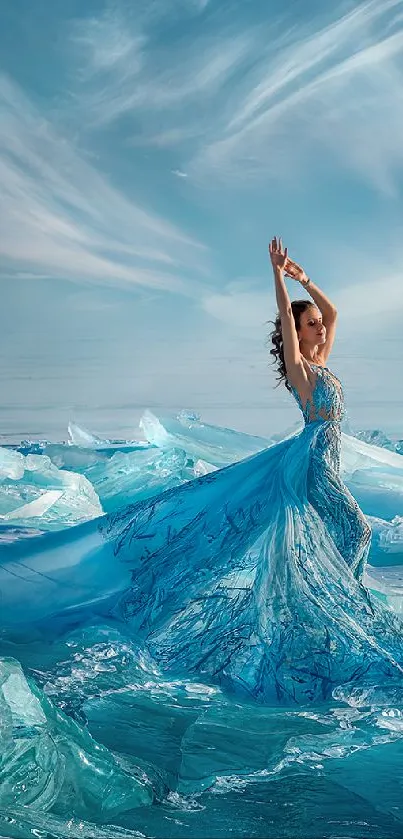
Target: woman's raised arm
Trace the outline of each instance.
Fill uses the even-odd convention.
[[[291,384],[298,388],[307,380],[307,375],[301,359],[301,354],[299,346],[299,342],[289,296],[284,278],[285,268],[288,261],[287,248],[283,248],[281,239],[274,237],[269,246],[269,252],[274,274],[276,298],[280,316],[284,351],[284,360],[288,379]]]
[[[318,351],[318,355],[322,362],[326,361],[331,351],[334,341],[336,332],[337,310],[335,306],[320,288],[312,282],[302,267],[287,257],[284,271],[285,275],[295,279],[303,285],[310,296],[322,313],[323,323],[326,329],[326,341],[320,347]]]

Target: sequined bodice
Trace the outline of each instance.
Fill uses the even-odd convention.
[[[291,390],[302,412],[306,424],[319,421],[327,421],[340,422],[344,414],[344,398],[341,383],[328,367],[321,367],[320,365],[310,364],[317,376],[312,395],[303,409],[300,397],[295,388],[291,386]]]

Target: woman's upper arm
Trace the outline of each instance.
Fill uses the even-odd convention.
[[[323,323],[326,329],[326,338],[325,342],[321,347],[319,351],[320,358],[324,361],[328,359],[334,343],[336,333],[337,321],[337,310],[331,315],[323,318]]]
[[[301,360],[301,356],[297,332],[295,326],[294,318],[291,309],[281,315],[281,327],[283,342],[284,359],[287,372],[291,372],[292,368],[298,366]]]
[[[297,332],[292,312],[288,313],[281,317],[281,322],[283,342],[284,359],[287,377],[288,381],[299,391],[304,390],[308,383],[308,379],[306,371],[302,361]]]

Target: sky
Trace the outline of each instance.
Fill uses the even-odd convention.
[[[339,308],[339,329],[330,365],[343,381],[350,419],[357,428],[380,428],[403,437],[403,398],[401,392],[403,293],[402,269],[403,173],[403,0],[327,3],[311,0],[139,0],[108,2],[97,0],[0,0],[0,383],[1,389],[0,436],[65,438],[69,419],[106,436],[133,436],[144,408],[162,415],[185,408],[199,412],[205,421],[268,436],[298,421],[298,408],[284,389],[276,389],[266,341],[275,312],[273,281],[267,250],[272,235],[281,235],[291,254]],[[294,299],[307,294],[291,279],[288,288]]]

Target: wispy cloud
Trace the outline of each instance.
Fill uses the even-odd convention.
[[[187,178],[187,173],[180,170],[172,170],[172,174],[179,178]]]
[[[351,64],[364,63],[368,50],[366,46],[368,42],[380,36],[379,30],[370,35],[368,28],[384,16],[387,11],[401,4],[401,0],[387,0],[383,4],[372,2],[357,5],[353,10],[322,28],[317,28],[313,33],[306,30],[306,25],[299,34],[299,38],[295,38],[296,31],[292,29],[280,44],[272,43],[261,64],[262,78],[241,100],[237,110],[228,125],[229,132],[243,125],[249,125],[250,121],[264,114],[268,106],[272,107],[276,100],[283,109],[288,109],[288,98],[293,96],[291,104],[294,104],[298,97],[304,97],[305,91],[310,92],[315,89],[316,85],[329,80],[333,74],[348,71]],[[375,46],[377,50],[381,45],[376,42]]]
[[[207,256],[205,247],[174,225],[130,200],[112,186],[72,145],[57,133],[12,81],[4,76],[0,78],[0,217],[0,251],[3,261],[3,274],[19,272],[99,282],[132,284],[158,289],[194,294],[198,284],[198,272]],[[192,290],[188,281],[189,273],[192,278]]]
[[[81,64],[80,71],[84,79],[95,75],[115,71],[126,75],[128,66],[133,77],[141,70],[143,63],[143,51],[148,39],[143,32],[129,32],[119,15],[108,12],[103,17],[86,19],[85,25],[75,24],[73,39],[86,61]]]
[[[139,14],[134,21],[115,11],[97,19],[81,20],[75,23],[71,40],[74,65],[80,67],[76,74],[76,105],[85,111],[89,127],[93,128],[105,126],[127,114],[138,117],[140,113],[147,124],[147,133],[156,135],[152,125],[161,123],[161,112],[167,111],[167,119],[161,133],[166,133],[168,140],[171,134],[186,132],[183,108],[200,107],[200,97],[203,96],[204,107],[219,94],[251,51],[252,46],[251,33],[231,31],[197,35],[195,48],[194,40],[177,37],[168,47],[147,31],[151,21],[155,25],[155,14]],[[194,7],[203,12],[207,5],[206,0],[195,0]],[[171,124],[172,116],[176,112],[175,123]]]
[[[235,93],[232,98],[232,117],[187,167],[190,175],[205,177],[206,172],[214,171],[220,177],[261,175],[262,171],[270,177],[285,176],[288,172],[293,178],[296,168],[302,174],[307,158],[312,159],[321,151],[337,157],[342,166],[350,166],[388,193],[393,193],[393,172],[403,164],[403,125],[397,103],[401,99],[403,39],[402,0],[386,0],[382,3],[372,1],[361,4],[345,15],[312,32],[298,33],[292,28],[285,39],[282,34],[281,49],[274,43],[253,70],[239,95]]]
[[[171,28],[169,44],[162,40],[155,22],[163,15],[205,11],[209,19],[210,9],[205,0],[189,3],[173,0],[166,7],[161,2],[142,7],[134,18],[115,10],[98,18],[76,22],[72,41],[74,62],[80,66],[75,88],[75,106],[85,114],[87,130],[103,128],[124,117],[132,122],[130,145],[177,150],[182,156],[180,169],[187,172],[190,182],[209,187],[231,181],[302,176],[319,153],[350,169],[388,195],[395,194],[394,176],[403,163],[403,127],[397,102],[401,100],[403,40],[403,0],[369,0],[357,4],[349,12],[325,9],[309,22],[296,22],[293,9],[283,11],[280,21],[272,18],[260,21],[233,16],[229,6],[211,26],[196,29],[188,39],[179,36]]]

